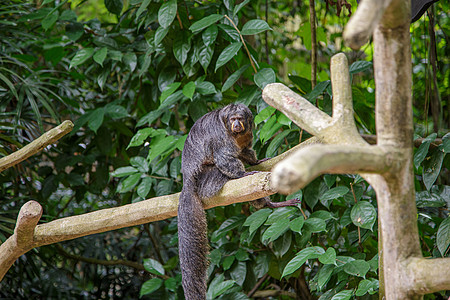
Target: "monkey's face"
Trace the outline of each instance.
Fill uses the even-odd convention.
[[[235,135],[244,134],[248,132],[252,132],[253,126],[253,116],[250,110],[245,105],[241,104],[231,104],[221,109],[221,116],[229,132]]]

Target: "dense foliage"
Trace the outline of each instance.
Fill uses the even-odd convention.
[[[254,111],[256,128],[254,146],[259,158],[275,156],[308,138],[308,134],[262,100],[261,89],[268,83],[279,81],[288,85],[327,113],[331,112],[331,87],[329,79],[329,60],[334,53],[346,52],[351,64],[355,118],[362,134],[375,134],[372,43],[356,53],[342,45],[342,32],[350,14],[347,9],[329,5],[331,1],[316,1],[318,58],[317,86],[311,87],[311,34],[308,4],[301,1],[152,1],[148,0],[62,1],[48,0],[25,3],[9,0],[0,3],[0,154],[5,156],[20,148],[66,118],[75,121],[74,131],[55,145],[0,174],[0,238],[2,242],[12,234],[19,207],[33,198],[44,207],[43,222],[100,209],[131,203],[181,190],[180,155],[186,135],[195,120],[208,111],[236,101],[244,103]],[[358,175],[324,175],[288,198],[300,197],[303,204],[297,208],[263,209],[256,211],[245,203],[207,210],[211,247],[208,298],[245,299],[259,296],[284,298],[325,299],[378,298],[377,202],[374,190]],[[120,298],[183,299],[178,264],[176,218],[87,237],[31,250],[17,261],[0,284],[0,297],[19,298]],[[433,18],[431,27],[428,15],[411,25],[415,127],[417,147],[414,158],[419,231],[424,257],[449,257],[450,235],[450,154],[450,119],[449,4],[441,0],[429,13]],[[429,298],[449,297],[443,291]],[[282,200],[284,196],[274,194],[273,199]]]

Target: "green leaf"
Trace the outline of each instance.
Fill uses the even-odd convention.
[[[318,276],[317,274],[318,280],[317,282],[319,290],[323,290],[322,289],[327,283],[331,277],[332,274],[334,269],[335,269],[335,266],[331,264],[327,264],[329,265],[324,265],[319,271]]]
[[[199,57],[199,61],[205,72],[206,74],[207,70],[207,69],[211,61],[213,54],[213,50],[211,47],[207,47],[205,46],[200,50]]]
[[[276,76],[274,70],[270,68],[264,68],[254,75],[254,80],[256,84],[260,89],[264,89],[264,87],[268,84],[277,82],[276,81]]]
[[[249,0],[244,0],[244,1],[240,3],[234,7],[232,16],[234,17],[242,8],[243,7],[251,1]]]
[[[160,99],[160,103],[164,102],[164,100],[165,100],[177,90],[181,85],[181,83],[179,82],[174,82],[166,87],[165,89],[161,94]]]
[[[342,197],[349,192],[349,188],[348,188],[344,186],[339,186],[324,192],[319,198],[321,202],[325,207],[329,208],[331,201],[340,197]]]
[[[247,251],[242,248],[239,248],[236,252],[235,256],[238,261],[245,261],[249,260],[249,255]]]
[[[319,82],[311,92],[305,96],[310,102],[314,101],[319,95],[323,94],[328,87],[331,83],[330,80],[326,80],[328,81]]]
[[[111,176],[118,177],[124,177],[138,172],[138,170],[136,168],[129,166],[125,167],[121,167],[117,169],[111,173]]]
[[[218,14],[212,14],[208,16],[203,18],[200,20],[192,24],[189,28],[193,33],[197,32],[215,23],[223,18],[225,16]]]
[[[105,114],[109,116],[110,118],[114,119],[118,119],[123,118],[128,116],[128,113],[124,107],[119,105],[111,104],[109,104],[105,106]]]
[[[305,221],[303,216],[301,216],[296,218],[292,220],[291,219],[289,226],[291,230],[296,232],[301,233],[301,230],[304,224],[304,220]]]
[[[376,279],[370,280],[365,279],[361,281],[360,282],[356,291],[355,295],[358,297],[364,296],[365,294],[369,292],[370,293],[375,291],[378,287],[378,280],[374,280]]]
[[[149,164],[147,160],[143,157],[139,156],[135,156],[130,159],[130,164],[134,167],[138,169],[141,173],[145,173],[149,171]]]
[[[249,226],[249,230],[250,234],[254,232],[256,230],[262,225],[263,225],[267,218],[272,212],[272,210],[268,208],[264,208],[255,212],[247,218],[243,225],[244,226]]]
[[[450,217],[448,217],[442,221],[437,232],[436,239],[436,243],[439,251],[443,257],[444,257],[450,245]]]
[[[282,207],[284,208],[279,208],[273,211],[266,222],[265,225],[271,225],[277,222],[282,219],[289,219],[289,217],[295,213],[296,209],[295,209],[291,207]]]
[[[158,21],[161,26],[165,28],[169,27],[173,21],[176,15],[177,9],[177,1],[175,0],[168,0],[167,2],[163,3],[158,12]]]
[[[243,66],[235,72],[229,76],[223,85],[221,91],[224,92],[234,85],[236,82],[240,77],[247,69],[249,66],[248,64]]]
[[[267,107],[260,111],[255,117],[254,121],[256,125],[257,125],[270,117],[271,117],[276,110],[276,109],[270,106],[267,106]]]
[[[94,53],[94,48],[85,48],[80,50],[79,50],[71,60],[69,68],[71,68],[74,66],[80,65],[81,64],[88,60]]]
[[[104,0],[105,7],[106,7],[108,11],[119,16],[121,12],[123,7],[123,5],[122,0]]]
[[[240,49],[243,43],[239,42],[235,42],[226,47],[220,54],[217,60],[216,64],[215,71],[224,65],[235,56]]]
[[[289,78],[295,85],[303,95],[307,94],[311,92],[311,81],[305,78],[298,76],[292,75],[288,75]]]
[[[153,182],[152,178],[148,177],[144,177],[141,182],[138,186],[136,191],[137,191],[138,196],[139,196],[145,199],[150,191]]]
[[[198,92],[202,95],[206,95],[215,94],[216,92],[215,86],[210,82],[208,81],[204,81],[202,82],[197,84],[196,88]]]
[[[210,299],[214,299],[219,296],[223,294],[232,287],[235,283],[235,281],[233,280],[227,280],[225,281],[219,282],[213,286],[210,285],[210,288],[212,288],[212,298]]]
[[[285,218],[286,219],[281,219],[271,225],[264,233],[261,239],[263,242],[267,240],[269,241],[267,242],[272,242],[282,235],[289,227],[289,223],[290,223],[289,219]]]
[[[365,71],[372,67],[372,62],[366,61],[357,61],[353,63],[352,63],[349,69],[350,74],[353,74]]]
[[[344,265],[344,272],[345,272],[350,275],[355,276],[361,277],[365,278],[365,276],[370,269],[370,267],[369,263],[363,260],[356,260],[349,262]]]
[[[433,193],[429,191],[422,191],[420,192],[416,192],[416,203],[417,207],[423,208],[424,207],[444,207],[446,204],[445,200],[442,197],[435,193]]]
[[[59,16],[59,12],[57,10],[47,15],[41,22],[41,24],[45,31],[46,31],[52,27],[56,22],[57,21]]]
[[[439,150],[440,149],[445,153],[450,153],[450,133],[447,133],[447,134],[443,136],[442,141],[442,145],[439,146]]]
[[[147,8],[150,3],[151,0],[143,0],[139,8],[136,13],[136,22],[139,18],[139,17]]]
[[[251,20],[244,24],[243,29],[242,27],[241,34],[244,35],[252,35],[257,34],[263,32],[267,30],[272,30],[268,24],[263,20],[257,19],[253,19],[255,20]]]
[[[305,220],[305,224],[308,228],[310,232],[315,233],[326,231],[326,224],[324,220],[317,218],[309,218]]]
[[[93,56],[94,61],[103,66],[103,63],[107,55],[108,50],[105,46],[98,51],[96,52],[95,53]]]
[[[302,250],[291,260],[289,262],[284,269],[281,277],[284,277],[293,273],[299,269],[308,259],[313,259],[317,258],[323,254],[325,253],[324,249],[320,247],[316,246],[312,247],[309,247]]]
[[[336,264],[336,252],[334,248],[333,247],[329,247],[326,251],[325,253],[318,257],[319,262],[320,262],[323,264]]]
[[[159,262],[153,259],[149,258],[143,260],[144,264],[144,268],[149,272],[153,274],[160,275],[164,275],[165,273],[165,271],[162,264]]]
[[[182,34],[177,37],[173,45],[173,53],[178,62],[182,65],[184,65],[186,61],[189,51],[191,47],[190,41],[186,38],[184,34]]]
[[[166,28],[162,27],[158,27],[155,33],[154,38],[154,45],[157,46],[158,46],[167,34],[170,28],[168,27]]]
[[[196,88],[195,83],[191,81],[192,82],[189,82],[183,87],[182,91],[183,95],[192,100],[192,98],[194,94]]]
[[[244,222],[245,217],[242,215],[238,215],[230,218],[223,222],[219,228],[213,234],[211,238],[211,242],[216,242],[221,239],[221,238],[227,234],[227,232],[237,227],[241,226]]]
[[[235,256],[227,256],[229,257],[225,257],[224,262],[223,260],[222,266],[224,270],[225,271],[229,269],[235,260]]]
[[[162,286],[163,280],[159,278],[153,278],[143,283],[141,287],[140,293],[140,297],[142,297],[144,295],[150,294],[157,290]]]
[[[131,147],[139,146],[143,144],[146,139],[153,133],[155,132],[155,129],[151,128],[143,128],[145,129],[141,129],[134,135],[129,144],[127,147],[127,149]]]
[[[373,226],[376,221],[377,215],[376,211],[372,204],[366,201],[360,201],[352,208],[351,213],[351,217],[353,224],[359,227],[366,229],[372,230]]]
[[[131,72],[133,72],[135,69],[137,65],[137,58],[135,53],[133,52],[128,52],[124,54],[123,59],[124,64],[128,67]]]
[[[131,191],[136,185],[139,181],[141,177],[141,173],[137,173],[130,175],[130,176],[118,184],[117,191],[119,193],[125,193]]]
[[[429,190],[430,190],[437,178],[440,172],[444,159],[445,153],[438,148],[436,148],[431,151],[430,156],[430,157],[426,159],[423,163],[423,167],[422,171],[423,181],[428,191]]]
[[[218,27],[215,25],[211,25],[213,26],[209,26],[202,34],[202,39],[204,43],[205,46],[207,47],[214,44],[218,34]]]
[[[105,111],[105,109],[103,108],[97,108],[90,114],[88,122],[88,127],[93,131],[96,133],[99,127],[102,125],[104,117]]]
[[[333,300],[347,300],[351,299],[352,295],[353,295],[353,291],[351,290],[343,290],[336,294],[330,299]]]

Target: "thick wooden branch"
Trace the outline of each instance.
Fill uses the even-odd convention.
[[[348,46],[355,50],[359,49],[363,45],[368,42],[376,26],[380,21],[386,8],[389,4],[391,0],[364,0],[359,3],[358,8],[348,22],[343,34],[344,40]]]
[[[431,259],[421,258],[411,258],[407,267],[409,275],[412,279],[410,289],[416,294],[422,295],[450,289],[450,258],[435,258]]]
[[[292,193],[304,187],[310,182],[318,176],[327,173],[341,174],[356,173],[383,173],[390,169],[390,155],[381,148],[376,146],[356,146],[350,147],[346,145],[313,145],[297,151],[275,166],[273,173],[273,184],[281,193],[288,194]]]
[[[42,207],[36,201],[29,201],[22,208],[18,217],[15,233],[0,245],[0,280],[18,257],[35,247],[59,242],[96,233],[100,233],[121,228],[143,224],[173,217],[177,215],[179,193],[170,195],[158,197],[139,202],[118,207],[100,210],[80,215],[63,218],[36,226],[42,213]],[[218,195],[204,202],[205,209],[237,203],[250,201],[277,193],[270,185],[270,172],[260,172],[255,174],[238,179],[230,181],[224,186]]]
[[[63,136],[71,131],[74,125],[71,121],[67,120],[58,126],[48,131],[41,136],[37,139],[25,146],[19,150],[7,156],[0,159],[0,173],[4,170],[21,162],[29,157],[42,150],[49,145],[54,143],[58,140]]]

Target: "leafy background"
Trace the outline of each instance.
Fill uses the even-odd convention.
[[[62,1],[47,0],[26,2],[6,0],[0,6],[0,155],[7,156],[65,119],[74,120],[75,127],[72,133],[45,151],[0,174],[0,241],[4,241],[12,234],[19,207],[33,198],[44,207],[43,222],[100,209],[118,206],[181,191],[180,154],[189,128],[204,113],[232,102],[243,102],[254,111],[256,125],[254,146],[259,158],[272,157],[310,137],[283,115],[262,101],[261,90],[268,82],[283,82],[327,113],[331,112],[330,57],[339,52],[345,52],[351,64],[355,118],[361,134],[374,134],[374,85],[372,65],[373,45],[371,41],[359,51],[353,51],[342,44],[342,31],[357,3],[350,1],[351,11],[324,0],[316,0],[318,61],[317,84],[313,89],[311,82],[311,36],[308,1],[152,1],[148,0]],[[254,210],[246,203],[207,210],[211,248],[208,299],[244,299],[258,297],[317,299],[378,299],[377,207],[375,191],[358,175],[324,175],[289,197],[302,198],[302,207]],[[21,257],[13,266],[0,284],[0,297],[19,299],[31,298],[100,299],[110,298],[183,299],[178,264],[176,218],[87,237],[34,249]],[[411,26],[414,113],[416,146],[414,160],[419,233],[424,257],[449,257],[450,221],[449,153],[450,149],[449,58],[450,9],[447,1],[439,1],[427,14]],[[430,299],[447,299],[449,291],[426,296]],[[285,196],[275,195],[273,200],[284,200]]]

